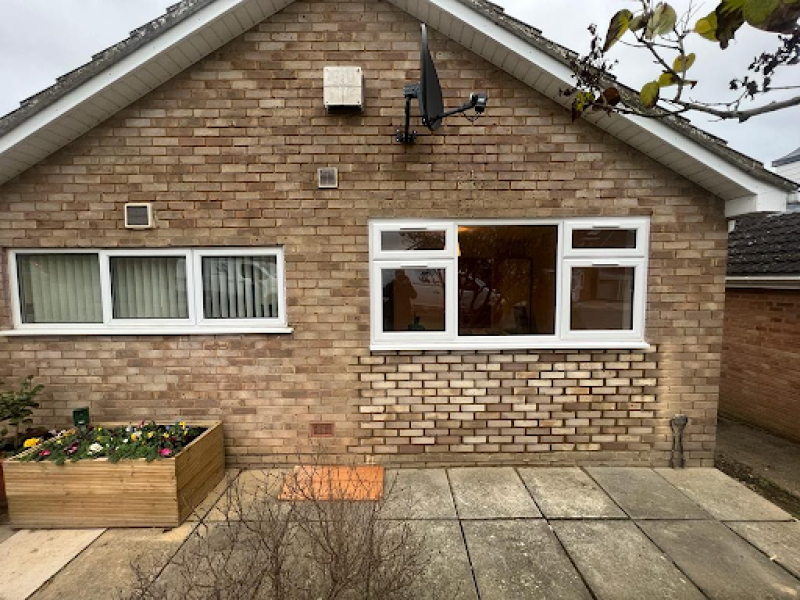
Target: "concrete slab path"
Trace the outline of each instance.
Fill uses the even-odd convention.
[[[800,524],[722,473],[707,469],[667,470],[643,468],[543,468],[482,467],[470,468],[389,470],[385,480],[394,481],[397,496],[388,504],[386,518],[410,518],[412,527],[425,534],[432,554],[427,574],[416,582],[412,597],[424,600],[588,599],[611,600],[722,598],[726,600],[773,598],[800,600]],[[193,537],[186,537],[196,524],[196,520],[170,533],[141,530],[109,530],[73,559],[61,562],[61,570],[43,586],[45,577],[32,570],[25,589],[0,595],[3,600],[23,600],[39,589],[33,600],[67,597],[103,600],[114,596],[111,590],[132,580],[125,563],[135,554],[158,558],[179,555]],[[283,470],[243,472],[237,479],[249,506],[252,490],[270,475],[279,475]],[[211,513],[213,529],[227,499],[223,485],[203,507]],[[45,536],[34,546],[49,549],[48,532],[22,533],[26,536]],[[65,547],[82,535],[67,531]],[[163,581],[168,582],[173,563],[164,570]],[[255,513],[243,508],[244,516]]]

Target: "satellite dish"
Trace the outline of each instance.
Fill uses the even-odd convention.
[[[441,126],[444,107],[441,86],[436,69],[429,51],[426,25],[422,23],[421,28],[420,69],[421,73],[419,97],[420,112],[423,124],[433,132]]]
[[[485,112],[488,99],[486,93],[472,93],[468,102],[453,110],[446,111],[444,107],[442,91],[436,68],[430,53],[426,25],[422,23],[421,28],[420,66],[420,79],[418,83],[409,84],[404,86],[404,97],[406,102],[405,121],[405,130],[398,130],[395,137],[398,142],[409,144],[416,142],[416,131],[410,131],[411,105],[411,99],[418,99],[422,124],[432,131],[439,129],[444,118],[469,111],[474,109],[475,115],[467,119],[474,121]]]

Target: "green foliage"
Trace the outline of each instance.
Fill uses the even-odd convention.
[[[20,461],[49,461],[62,466],[66,461],[74,462],[87,459],[106,458],[113,463],[123,460],[144,459],[149,462],[157,459],[173,457],[192,441],[201,435],[206,429],[195,427],[188,427],[183,421],[167,426],[142,422],[139,426],[115,427],[111,428],[95,427],[84,430],[72,429],[58,437],[40,444],[20,457]]]
[[[723,49],[727,47],[737,31],[746,23],[751,26],[762,30],[774,33],[792,33],[797,27],[797,22],[800,17],[800,0],[722,0],[713,12],[698,21],[695,26],[695,32],[711,41],[717,41]]]
[[[605,43],[603,47],[604,52],[608,51],[622,36],[629,28],[633,14],[629,9],[624,9],[619,11],[612,17],[607,34]]]
[[[645,31],[645,38],[651,40],[656,36],[663,36],[668,34],[673,31],[677,21],[677,13],[668,3],[659,3],[653,13],[648,19]]]
[[[639,93],[641,105],[646,108],[653,108],[656,104],[659,98],[660,90],[660,86],[658,81],[651,81],[644,85]]]
[[[677,73],[685,72],[694,64],[696,57],[695,53],[691,53],[683,57],[683,55],[676,57],[673,63],[673,70]]]
[[[19,448],[19,438],[22,425],[32,422],[31,417],[35,409],[39,408],[39,403],[33,399],[44,389],[43,385],[33,385],[33,376],[29,375],[23,381],[18,389],[0,392],[0,422],[8,422],[14,429],[14,442],[15,450]]]

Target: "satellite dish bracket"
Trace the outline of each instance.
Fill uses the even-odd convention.
[[[419,97],[420,87],[419,83],[409,84],[404,86],[405,108],[405,126],[404,130],[397,130],[395,137],[396,141],[405,144],[411,144],[415,143],[417,135],[417,131],[410,131],[411,107],[411,101]]]

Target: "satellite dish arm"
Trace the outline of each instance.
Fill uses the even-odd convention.
[[[470,110],[474,109],[479,113],[484,113],[488,96],[485,94],[472,93],[468,102],[459,107],[442,113],[431,119],[430,120],[431,122],[441,120],[447,117],[466,112]]]

